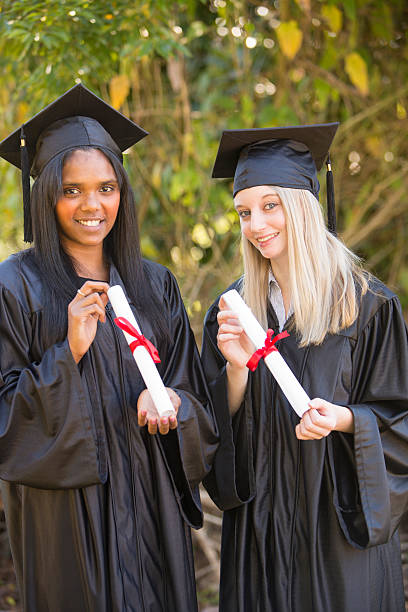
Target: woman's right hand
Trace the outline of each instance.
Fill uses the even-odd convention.
[[[237,314],[229,309],[221,296],[219,303],[219,312],[217,316],[219,327],[217,338],[217,344],[219,349],[225,358],[233,368],[245,368],[248,361],[254,352],[255,348],[240,324]]]
[[[96,281],[86,281],[78,291],[74,298],[68,306],[68,332],[67,336],[69,344],[74,359],[77,364],[88,350],[95,337],[96,333],[98,320],[102,322],[106,321],[105,307],[108,301],[107,292],[109,288],[108,283]]]

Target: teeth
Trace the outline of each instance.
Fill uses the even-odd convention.
[[[101,222],[101,220],[77,220],[81,225],[92,226],[98,226]]]
[[[265,242],[271,238],[273,238],[279,234],[279,232],[276,232],[276,233],[266,236],[267,237],[258,238],[258,242],[262,243]]]

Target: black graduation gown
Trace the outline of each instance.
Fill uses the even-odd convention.
[[[203,524],[197,485],[206,473],[217,443],[206,387],[194,340],[175,280],[168,270],[157,264],[145,261],[147,272],[163,303],[163,316],[168,316],[172,343],[165,353],[160,338],[154,337],[147,312],[136,312],[142,331],[158,349],[161,361],[158,367],[166,386],[172,387],[181,397],[178,428],[165,436],[151,435],[137,424],[136,402],[144,384],[122,332],[113,322],[113,313],[108,303],[106,324],[99,324],[95,340],[78,366],[73,359],[66,340],[47,349],[43,349],[41,284],[27,258],[17,254],[0,264],[0,474],[11,548],[24,608],[29,612],[169,612],[174,611],[191,612],[197,609],[190,527],[198,528]],[[110,284],[122,284],[118,273],[112,265]]]
[[[232,420],[228,414],[225,362],[216,345],[218,301],[211,307],[206,316],[203,344],[202,359],[212,393],[221,439],[212,470],[204,482],[215,503],[224,510],[221,563],[220,612],[393,612],[405,610],[399,544],[396,528],[408,502],[408,350],[407,333],[398,298],[382,285],[376,282],[375,292],[364,295],[358,321],[337,335],[328,335],[321,346],[299,348],[295,334],[278,342],[279,351],[311,398],[318,397],[351,408],[355,421],[355,435],[336,432],[321,440],[299,442],[294,432],[299,420],[262,360],[255,372],[250,373],[244,402]],[[271,307],[268,326],[277,330],[277,321]]]

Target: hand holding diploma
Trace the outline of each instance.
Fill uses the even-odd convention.
[[[75,362],[78,363],[88,350],[95,337],[98,321],[105,322],[106,316],[105,311],[105,307],[108,301],[107,292],[109,288],[108,284],[104,282],[94,281],[89,280],[84,283],[68,306],[68,331],[67,336],[69,345]]]
[[[168,417],[166,416],[159,417],[157,410],[148,389],[145,389],[140,395],[137,402],[138,418],[138,423],[140,427],[147,425],[149,433],[153,435],[159,431],[159,433],[165,435],[172,429],[176,429],[178,424],[177,421],[177,413],[181,403],[181,399],[174,390],[166,386],[165,388],[173,405],[174,413]]]
[[[229,309],[237,315],[242,328],[255,347],[256,351],[247,364],[252,370],[252,364],[256,367],[255,361],[262,355],[266,365],[271,371],[289,402],[300,417],[308,410],[308,406],[310,399],[295,377],[282,357],[274,346],[275,339],[272,338],[270,333],[266,333],[236,290],[231,290],[222,295],[223,300]]]
[[[167,433],[169,429],[173,429],[177,426],[176,411],[180,404],[180,400],[173,390],[165,388],[155,365],[155,361],[160,361],[155,347],[142,335],[141,331],[127,300],[122,288],[118,284],[108,289],[108,296],[116,315],[115,323],[122,329],[147,388],[140,396],[138,402],[138,419],[139,425],[148,424],[149,433],[156,434],[158,424],[160,433]]]

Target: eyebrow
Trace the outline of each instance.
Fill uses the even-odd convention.
[[[279,197],[278,193],[272,191],[272,192],[264,194],[261,198],[264,199],[268,197],[275,196]],[[237,204],[234,203],[235,210],[236,209],[244,207],[246,205],[237,203]]]
[[[80,182],[76,182],[67,180],[62,182],[63,186],[74,186],[78,187],[84,184]],[[115,178],[111,178],[113,179],[108,179],[100,181],[98,184],[100,185],[111,184],[113,183],[118,184],[118,180]]]

